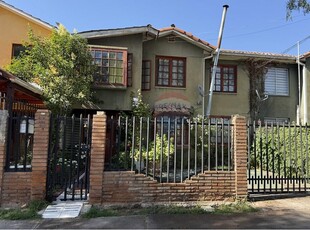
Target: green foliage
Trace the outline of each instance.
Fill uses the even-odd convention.
[[[258,209],[253,207],[249,202],[243,201],[238,201],[233,203],[227,204],[223,204],[216,206],[215,205],[214,213],[217,214],[226,214],[241,213],[245,213],[254,212],[258,211]]]
[[[289,0],[287,1],[286,10],[286,17],[287,19],[291,19],[291,17],[292,11],[296,10],[298,11],[302,10],[304,14],[308,14],[310,11],[310,3],[306,0]]]
[[[106,209],[100,208],[96,206],[92,206],[89,211],[83,214],[82,215],[83,218],[88,218],[86,219],[101,217],[120,216],[119,215],[119,214],[116,210],[110,209]]]
[[[255,137],[255,141],[252,145],[251,152],[251,166],[265,170],[275,168],[276,173],[280,176],[284,174],[289,175],[299,176],[303,177],[306,173],[306,165],[309,165],[309,159],[305,153],[310,150],[310,146],[308,142],[310,136],[310,132],[304,127],[290,126],[292,127],[284,126],[277,126],[273,127],[261,127],[256,129]],[[256,148],[256,154],[253,152]]]
[[[92,58],[87,46],[87,41],[76,34],[70,34],[61,24],[58,29],[55,29],[50,38],[43,38],[34,35],[32,31],[29,32],[29,38],[30,42],[24,45],[29,48],[24,52],[7,67],[8,71],[24,80],[38,84],[42,90],[47,106],[53,111],[62,114],[69,113],[73,105],[78,105],[89,100],[91,95],[90,88],[95,67],[92,62]]]
[[[40,218],[40,215],[38,213],[38,211],[42,210],[47,207],[48,203],[45,201],[41,200],[37,200],[35,201],[31,201],[25,208],[9,209],[0,209],[0,219],[13,220],[21,220],[32,219],[36,219]]]
[[[132,106],[132,112],[133,116],[138,117],[136,118],[145,117],[150,117],[151,115],[151,111],[148,104],[144,102],[143,103],[143,99],[140,88],[137,92],[137,96],[136,98],[134,93],[131,94]]]

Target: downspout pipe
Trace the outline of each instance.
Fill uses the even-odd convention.
[[[308,124],[308,110],[307,103],[308,105],[307,94],[307,87],[306,66],[304,63],[300,62],[299,57],[297,61],[298,67],[301,66],[303,67],[302,72],[303,81],[302,90],[302,94],[304,99],[303,102],[303,123],[304,125]],[[299,96],[300,94],[300,86],[299,88]],[[301,101],[300,98],[299,100]],[[301,103],[300,101],[299,103]]]
[[[209,92],[209,99],[206,114],[207,117],[210,117],[210,115],[212,103],[213,90],[215,78],[218,61],[219,60],[220,50],[222,40],[222,36],[225,22],[226,14],[227,10],[229,6],[228,5],[224,5],[223,8],[222,18],[220,28],[219,34],[217,47],[215,53],[216,55],[214,60],[214,64],[213,66],[211,80]]]

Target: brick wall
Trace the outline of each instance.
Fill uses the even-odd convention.
[[[4,170],[6,154],[6,127],[7,129],[6,119],[1,119],[3,116],[3,111],[0,110],[0,116],[1,122],[0,133],[5,133],[5,135],[0,135],[0,158],[0,178],[1,188],[0,192],[1,204],[2,207],[13,207],[20,206],[27,203],[32,200],[41,200],[45,198],[46,185],[47,163],[49,136],[49,122],[50,112],[46,110],[38,110],[35,116],[35,126],[34,141],[32,165],[32,172],[5,172]]]
[[[31,172],[5,172],[3,176],[2,195],[2,201],[1,206],[4,207],[15,207],[20,206],[29,202],[31,198]]]
[[[93,130],[93,140],[92,153],[90,179],[91,184],[90,195],[90,203],[95,204],[153,203],[160,202],[178,202],[201,201],[219,201],[243,198],[247,196],[247,176],[246,172],[247,166],[246,126],[245,117],[237,116],[233,117],[232,122],[233,148],[234,164],[235,171],[206,171],[190,178],[182,183],[159,183],[151,178],[147,177],[143,174],[137,174],[133,171],[113,172],[104,171],[104,145],[102,141],[105,137],[104,133]],[[102,117],[96,121],[100,127],[106,128],[103,124],[106,115],[101,115]]]
[[[135,172],[129,171],[123,172],[104,172],[103,194],[102,201],[103,204],[143,203],[177,202],[196,201],[206,201],[229,200],[233,200],[235,196],[235,186],[234,188],[235,179],[234,172],[216,172],[206,171],[202,174],[191,177],[191,179],[187,180],[183,183],[159,183],[151,178],[141,174],[135,174]]]
[[[4,110],[0,110],[0,204],[2,204],[3,185],[4,173],[5,162],[6,158],[5,159],[6,153],[6,147],[7,131],[8,115],[8,111]]]
[[[235,158],[234,163],[235,171],[207,171],[184,181],[183,183],[159,183],[151,178],[131,171],[113,172],[104,171],[104,166],[106,131],[106,115],[102,112],[94,116],[93,120],[92,141],[90,175],[90,183],[89,202],[92,204],[109,204],[140,203],[173,202],[212,201],[229,200],[237,198],[242,198],[247,196],[247,177],[246,173],[247,165],[246,126],[244,117],[236,116],[232,119],[233,125],[233,144],[234,150],[233,154]],[[25,204],[31,200],[40,199],[44,199],[46,191],[46,183],[50,113],[46,110],[39,110],[36,114],[35,124],[34,145],[32,168],[32,172],[4,172],[5,152],[6,143],[5,139],[5,135],[0,138],[0,196],[2,206],[13,206]],[[3,123],[0,124],[0,132],[6,132]]]

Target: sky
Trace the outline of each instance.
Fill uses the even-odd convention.
[[[5,2],[14,6],[40,19],[53,25],[57,22],[63,24],[69,32],[77,31],[78,32],[101,29],[109,29],[139,26],[145,26],[150,24],[157,29],[168,27],[172,24],[214,45],[218,44],[217,43],[223,10],[223,5],[230,5],[227,11],[221,48],[224,49],[239,50],[259,52],[266,52],[297,55],[298,53],[297,43],[299,42],[299,53],[301,54],[310,51],[310,32],[309,28],[310,18],[310,14],[305,15],[301,12],[295,11],[292,15],[292,19],[286,21],[286,4],[287,0],[4,0]]]

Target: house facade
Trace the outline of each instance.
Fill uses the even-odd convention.
[[[12,58],[20,53],[23,49],[22,44],[28,40],[28,33],[30,29],[34,32],[33,33],[39,36],[45,37],[50,35],[54,27],[51,25],[23,11],[18,9],[13,6],[8,4],[1,0],[0,1],[0,22],[1,20],[0,28],[1,32],[0,41],[0,68],[10,64]]]
[[[137,97],[137,90],[141,90],[144,101],[149,104],[155,117],[188,117],[200,115],[204,115],[208,104],[209,92],[215,47],[189,33],[174,26],[158,30],[149,25],[147,26],[123,28],[108,30],[85,31],[78,34],[87,39],[91,49],[94,61],[99,67],[94,86],[95,96],[98,100],[97,109],[107,111],[107,114],[115,115],[122,111],[130,111],[132,106],[132,97]],[[295,56],[278,54],[239,51],[231,50],[221,50],[214,86],[211,113],[211,117],[222,118],[228,118],[233,114],[239,114],[251,118],[249,92],[256,89],[250,89],[250,74],[247,64],[249,60],[255,61],[262,64],[266,72],[263,88],[257,91],[259,107],[256,118],[270,122],[281,121],[296,121],[299,102],[298,79],[298,69]]]

